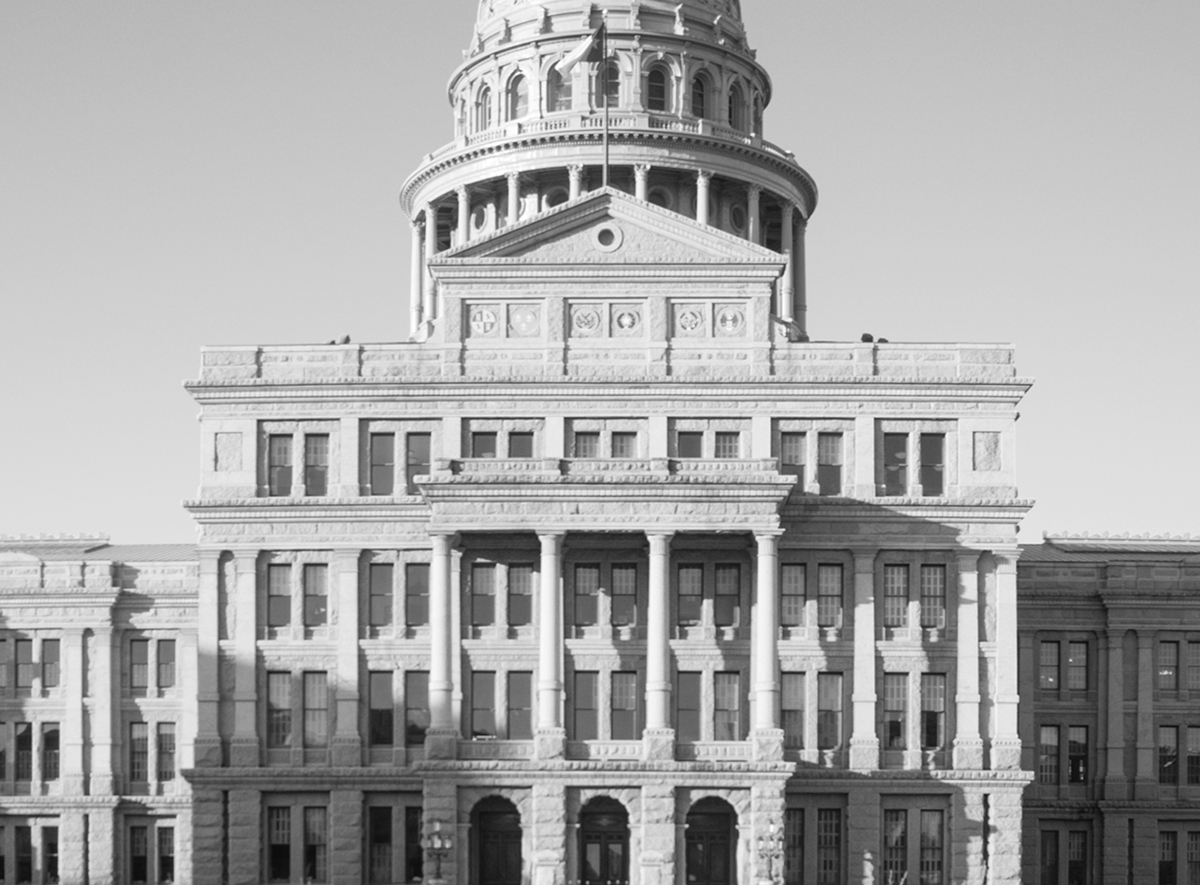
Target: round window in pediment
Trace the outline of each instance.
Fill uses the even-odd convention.
[[[596,228],[593,233],[593,243],[600,252],[611,253],[620,248],[623,240],[623,235],[621,229],[611,222],[605,222]]]

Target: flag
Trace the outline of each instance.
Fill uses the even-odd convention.
[[[604,51],[603,46],[606,41],[605,26],[601,25],[596,31],[591,34],[576,48],[562,58],[555,66],[556,70],[563,76],[568,75],[580,61],[591,63],[602,61]]]

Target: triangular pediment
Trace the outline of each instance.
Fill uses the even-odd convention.
[[[530,264],[673,264],[677,265],[718,264],[780,264],[786,259],[776,252],[610,188],[591,193],[442,254],[433,260],[435,264],[477,263]]]

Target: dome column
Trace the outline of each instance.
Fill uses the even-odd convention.
[[[436,255],[437,229],[437,209],[435,204],[431,202],[425,208],[424,262],[422,320],[429,321],[436,318],[435,299],[435,283],[430,268],[430,260]]]
[[[461,186],[456,189],[458,208],[457,241],[455,245],[460,246],[468,241],[470,209],[470,190],[465,186]]]
[[[780,284],[780,291],[777,307],[777,315],[784,319],[791,319],[793,312],[793,303],[795,290],[794,279],[795,228],[794,221],[795,204],[785,200],[782,205],[782,225],[781,242],[787,263]]]
[[[415,336],[423,320],[423,255],[425,226],[422,220],[414,219],[411,224],[410,311],[410,334]]]
[[[747,239],[756,245],[760,244],[761,218],[760,220],[762,186],[754,184],[747,186],[748,201],[747,214]]]
[[[634,166],[635,182],[635,198],[642,201],[647,201],[648,178],[651,167],[649,164],[637,164]]]
[[[696,221],[703,224],[707,223],[709,212],[710,184],[712,177],[712,173],[705,170],[698,170],[697,178]]]
[[[583,166],[574,164],[568,166],[567,169],[569,180],[569,200],[575,200],[580,196],[582,191]]]
[[[807,340],[806,325],[806,288],[805,243],[806,221],[802,216],[799,224],[795,226],[792,260],[792,271],[793,293],[791,318],[794,324],[798,327],[803,340]]]
[[[520,199],[520,173],[515,171],[507,174],[507,217],[506,222],[509,226],[516,224],[519,219]]]

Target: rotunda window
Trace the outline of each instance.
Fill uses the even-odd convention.
[[[572,81],[569,76],[565,78],[556,68],[551,68],[547,80],[547,111],[552,112],[570,111],[572,107]]]
[[[595,91],[597,108],[607,107],[611,108],[618,107],[620,103],[620,72],[616,63],[609,63],[598,70],[596,76]]]
[[[485,86],[479,91],[476,101],[475,114],[475,130],[481,132],[490,129],[492,124],[492,110],[491,91],[489,87]]]
[[[730,222],[735,231],[740,233],[746,230],[747,216],[746,209],[740,205],[736,205],[731,208],[730,215]]]
[[[650,189],[647,196],[647,200],[652,204],[660,207],[669,209],[673,208],[673,201],[671,192],[666,188],[661,186],[657,186]]]
[[[647,86],[647,109],[653,111],[670,111],[670,83],[668,75],[664,69],[656,67],[649,72]]]
[[[569,198],[569,193],[567,189],[562,187],[556,187],[547,192],[544,198],[543,203],[545,209],[549,209],[567,202]]]
[[[521,119],[528,115],[529,109],[529,91],[528,82],[523,75],[517,74],[510,82],[508,92],[508,120],[514,120]]]
[[[730,87],[729,96],[728,121],[731,128],[744,132],[746,128],[745,121],[745,105],[742,91],[739,85],[735,84]]]
[[[703,119],[708,116],[707,110],[708,106],[707,97],[708,92],[706,80],[702,76],[698,76],[693,80],[692,87],[692,115],[698,118]]]

